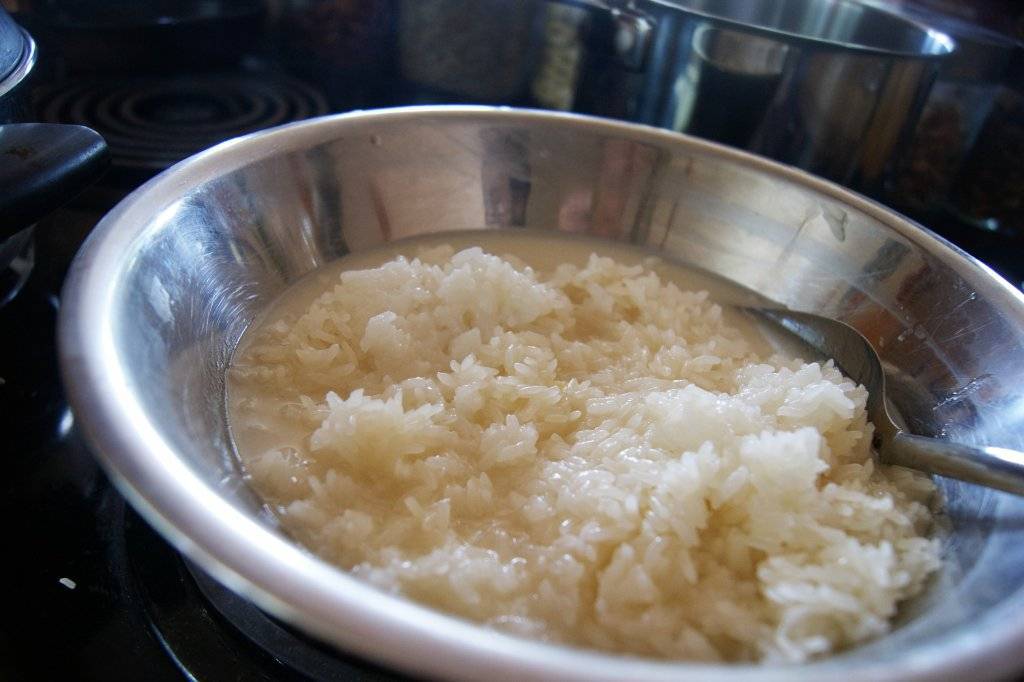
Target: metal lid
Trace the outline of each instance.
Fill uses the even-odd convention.
[[[0,5],[0,92],[6,89],[2,82],[13,73],[23,60],[26,49],[26,35],[5,10]]]

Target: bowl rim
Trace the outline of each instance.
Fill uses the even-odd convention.
[[[63,286],[58,325],[59,362],[69,402],[93,453],[131,504],[173,545],[224,584],[278,616],[341,648],[414,674],[457,678],[597,680],[749,680],[764,682],[799,680],[951,680],[981,673],[995,677],[1020,669],[1019,648],[1024,645],[1024,622],[1013,617],[1024,607],[1024,588],[1018,589],[982,617],[968,635],[937,637],[893,662],[851,666],[836,657],[798,666],[720,665],[660,661],[618,656],[531,641],[494,631],[385,593],[342,572],[248,516],[209,486],[178,457],[134,399],[115,349],[109,316],[121,271],[129,260],[133,245],[149,229],[159,229],[161,211],[195,185],[264,158],[343,137],[347,128],[371,122],[408,121],[433,117],[494,122],[569,125],[594,133],[658,145],[681,146],[783,179],[849,205],[875,219],[939,259],[974,274],[981,295],[1015,308],[1024,326],[1024,295],[979,261],[933,233],[873,201],[803,171],[732,148],[658,128],[568,113],[480,106],[419,106],[351,112],[293,123],[229,140],[176,164],[135,190],[99,222],[76,255]]]

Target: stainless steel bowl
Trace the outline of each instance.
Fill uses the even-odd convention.
[[[900,216],[828,182],[744,153],[657,129],[561,114],[464,107],[384,110],[312,120],[233,140],[177,165],[132,194],[101,222],[76,258],[64,292],[60,324],[61,363],[73,408],[95,451],[131,502],[181,550],[226,584],[282,618],[336,645],[418,674],[461,678],[595,680],[893,680],[997,677],[1020,666],[1024,635],[1024,500],[951,481],[941,481],[953,530],[946,544],[947,565],[930,594],[907,608],[893,634],[833,658],[800,667],[712,666],[662,663],[555,647],[499,634],[378,592],[301,550],[277,528],[242,479],[230,450],[223,409],[223,372],[234,343],[255,314],[289,283],[338,256],[416,234],[440,230],[539,228],[582,231],[639,244],[724,275],[785,304],[847,320],[874,341],[895,377],[893,397],[916,432],[1024,449],[1024,297],[983,265]]]

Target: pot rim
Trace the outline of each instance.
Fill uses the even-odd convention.
[[[16,27],[23,39],[21,55],[14,63],[10,70],[4,74],[0,75],[0,97],[5,96],[19,86],[28,76],[34,67],[38,56],[37,45],[29,33],[20,27]]]
[[[687,0],[647,0],[651,5],[659,7],[664,11],[678,12],[695,16],[734,29],[818,49],[841,51],[867,55],[916,60],[943,60],[957,49],[956,41],[948,34],[911,17],[891,11],[869,1],[857,2],[850,0],[827,0],[833,3],[855,5],[866,11],[878,14],[912,28],[935,46],[931,51],[916,51],[880,47],[862,43],[830,39],[805,33],[752,23],[702,9],[686,6]]]

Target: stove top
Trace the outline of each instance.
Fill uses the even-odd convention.
[[[55,328],[59,286],[91,211],[62,211],[38,226],[37,267],[16,299],[0,309],[0,378],[0,412],[11,438],[5,455],[10,467],[3,483],[0,508],[14,528],[3,573],[8,591],[7,627],[0,638],[0,679],[151,680],[322,680],[327,679],[394,680],[400,677],[362,661],[341,655],[290,628],[228,590],[178,554],[126,504],[85,446],[64,397],[56,365]]]
[[[299,80],[278,74],[243,72],[152,77],[76,79],[72,82],[42,88],[37,94],[36,108],[43,122],[84,124],[102,134],[109,145],[114,169],[154,173],[221,141],[258,130],[327,113],[328,103],[317,89]]]
[[[221,58],[214,71],[114,69],[109,48],[93,68],[78,71],[58,59],[42,70],[35,98],[39,120],[87,124],[104,134],[111,147],[114,167],[99,183],[71,205],[53,213],[36,227],[35,268],[17,298],[0,308],[0,412],[8,439],[0,508],[13,528],[3,572],[8,591],[7,627],[0,629],[0,679],[151,680],[219,680],[396,679],[397,675],[332,650],[278,622],[189,564],[129,508],[89,453],[65,401],[56,364],[55,325],[61,283],[74,253],[97,221],[125,195],[160,170],[197,151],[240,134],[325,113],[375,105],[443,102],[451,96],[410,89],[407,81],[373,80],[373,68],[355,58],[379,43],[375,32],[389,21],[389,13],[364,2],[338,2],[333,12],[310,13],[305,30],[334,36],[330,53],[308,52],[309,40],[280,60]],[[996,269],[1017,286],[1024,284],[1024,237],[980,230],[944,216],[916,216],[922,222]],[[360,31],[333,32],[332,23],[352,14]],[[75,55],[89,54],[88,42],[78,35]]]

